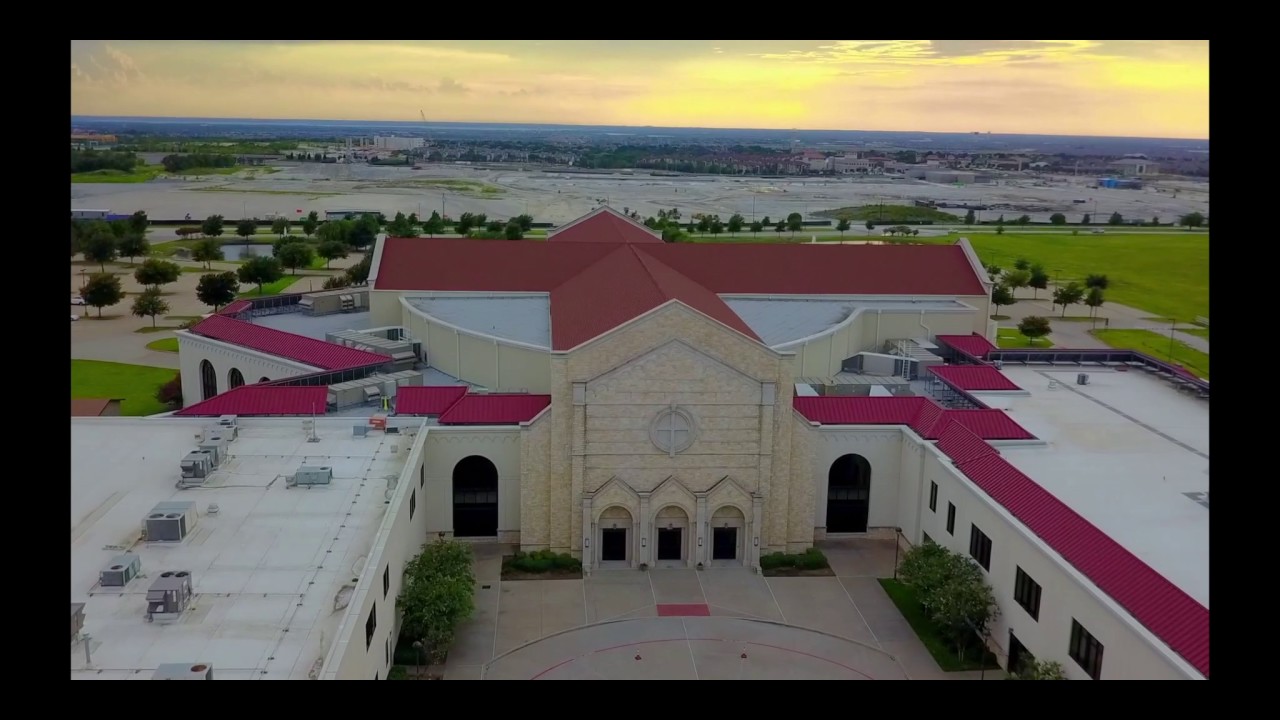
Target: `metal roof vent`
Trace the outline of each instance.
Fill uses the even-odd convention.
[[[196,663],[192,664],[182,663],[161,664],[152,676],[151,680],[213,680],[213,666],[209,663]]]
[[[331,484],[333,476],[332,467],[328,466],[301,466],[287,484],[289,487],[298,486],[328,485]]]

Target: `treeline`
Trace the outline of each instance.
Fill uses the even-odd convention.
[[[181,140],[167,137],[138,137],[119,144],[116,148],[123,151],[207,154],[274,154],[296,149],[299,144],[295,141],[282,141],[248,142],[236,140],[220,140],[216,138],[205,138]]]
[[[195,153],[197,154],[170,155],[163,158],[161,162],[166,171],[172,173],[178,173],[197,168],[232,167],[236,164],[236,156],[218,153]]]
[[[71,152],[71,173],[82,173],[103,170],[117,170],[123,172],[132,172],[138,163],[137,157],[132,152],[121,152],[86,150],[73,150]]]

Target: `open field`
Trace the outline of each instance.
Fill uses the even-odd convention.
[[[1111,347],[1135,350],[1160,360],[1179,364],[1194,374],[1205,379],[1209,379],[1209,355],[1190,347],[1176,339],[1171,342],[1167,335],[1161,335],[1149,330],[1120,330],[1096,330],[1091,333]]]
[[[1050,337],[1037,338],[1032,341],[1024,335],[1016,328],[1008,328],[1002,327],[997,329],[997,347],[1014,349],[1025,348],[1047,348],[1055,346]]]
[[[816,216],[834,219],[847,219],[859,226],[869,220],[881,225],[908,222],[958,223],[963,220],[963,212],[959,215],[931,208],[906,205],[884,204],[874,204],[855,207],[846,207],[816,212]]]
[[[456,179],[432,179],[408,178],[399,180],[392,180],[384,182],[354,186],[355,190],[393,188],[428,189],[450,191],[460,194],[472,196],[479,196],[502,195],[506,190],[488,183],[479,181]]]
[[[128,416],[142,416],[163,412],[168,409],[154,398],[156,390],[175,376],[175,371],[169,369],[87,360],[71,360],[71,398],[122,398],[121,414]]]
[[[305,275],[286,275],[275,282],[263,284],[261,293],[256,285],[241,285],[241,291],[236,297],[241,298],[250,298],[281,294],[296,282],[308,278],[312,278],[311,288],[318,291],[325,281],[317,276]],[[303,290],[307,289],[307,283],[303,283]]]
[[[247,180],[259,175],[265,175],[277,172],[276,168],[236,166],[231,167],[193,168],[176,173],[167,173],[161,165],[139,165],[131,172],[110,169],[81,173],[72,173],[71,183],[88,184],[123,184],[144,183],[159,179],[176,179],[197,178],[216,175],[229,176],[240,174]]]
[[[145,346],[149,349],[164,352],[170,352],[175,353],[179,352],[178,340],[175,336],[152,341]]]

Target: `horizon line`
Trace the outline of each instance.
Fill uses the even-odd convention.
[[[829,128],[781,128],[717,126],[606,125],[600,124],[492,121],[456,121],[428,120],[426,125],[439,124],[593,128],[665,129],[670,130],[731,130],[765,132],[824,132],[837,133],[846,132],[916,134],[1000,136],[1021,137],[1108,138],[1138,140],[1172,140],[1209,143],[1209,138],[1172,137],[1137,135],[1095,135],[1044,133],[1021,133],[945,130],[924,131],[920,130],[839,129]],[[266,121],[284,123],[292,122],[353,123],[393,123],[422,124],[420,119],[374,119],[266,118],[219,116],[80,115],[72,114],[71,119],[100,120],[108,119],[121,120],[171,120]]]

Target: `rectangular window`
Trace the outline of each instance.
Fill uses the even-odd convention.
[[[416,491],[412,491],[410,500],[409,505],[409,515],[411,521],[414,516],[416,509]]]
[[[923,537],[923,544],[935,544],[933,539],[926,533],[922,533]]]
[[[425,483],[425,465],[420,467],[420,487],[423,487]]]
[[[971,525],[971,534],[969,551],[971,555],[983,569],[989,571],[992,546],[992,541],[975,525]]]
[[[366,651],[371,647],[372,640],[376,630],[377,624],[376,612],[377,608],[375,603],[368,617],[366,624]]]
[[[955,522],[956,516],[956,509],[953,503],[948,503],[946,530],[949,535],[954,535]]]
[[[931,482],[929,501],[929,510],[936,513],[938,494],[938,486],[936,482]]]
[[[385,644],[385,664],[389,667],[391,663],[391,639],[389,635]]]
[[[1069,653],[1070,657],[1095,680],[1100,680],[1103,655],[1103,645],[1099,642],[1077,621],[1073,619]]]
[[[384,598],[385,600],[389,592],[389,583],[390,579],[389,572],[389,565],[384,568],[383,580]]]
[[[1016,573],[1014,596],[1016,601],[1029,615],[1034,620],[1038,620],[1038,613],[1040,608],[1041,592],[1041,587],[1018,566]]]

